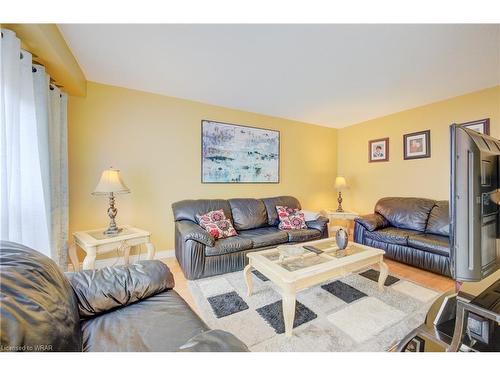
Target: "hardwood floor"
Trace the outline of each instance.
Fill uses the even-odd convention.
[[[174,289],[177,293],[183,297],[193,310],[199,314],[193,298],[188,286],[187,281],[175,257],[171,257],[173,258],[169,258],[159,259],[159,260],[163,261],[170,269],[174,276],[175,283],[175,287]]]
[[[385,261],[389,268],[389,274],[403,278],[425,286],[438,291],[444,292],[454,288],[455,284],[454,280],[449,278],[426,271],[387,259]],[[172,270],[176,285],[174,289],[186,300],[193,310],[197,311],[193,298],[189,290],[186,278],[184,276],[176,259],[174,258],[160,259]]]
[[[384,259],[389,267],[389,273],[395,276],[398,276],[438,291],[444,292],[455,288],[455,282],[453,279],[414,267],[388,259]]]

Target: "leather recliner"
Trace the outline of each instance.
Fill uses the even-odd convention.
[[[210,330],[173,289],[174,285],[173,275],[165,264],[159,261],[143,261],[137,264],[63,274],[51,259],[32,249],[12,242],[0,241],[0,351],[246,351],[247,347],[232,334],[219,330]]]
[[[224,200],[220,199],[186,200],[177,202],[172,205],[175,222],[175,255],[187,279],[197,279],[240,270],[244,268],[248,261],[246,255],[247,253],[274,247],[281,244],[303,242],[328,237],[328,218],[320,217],[315,220],[306,222],[308,229],[284,231],[278,229],[279,220],[277,215],[276,206],[286,206],[292,208],[301,209],[300,201],[290,195],[262,199],[242,198]],[[218,209],[223,209],[226,216],[233,224],[239,235],[215,241],[197,222],[196,216]]]
[[[375,206],[374,213],[355,219],[354,238],[355,242],[382,249],[386,252],[385,257],[439,274],[447,276],[451,276],[450,260],[449,225],[450,225],[448,201],[438,201],[421,198],[407,198],[390,197],[380,199]]]

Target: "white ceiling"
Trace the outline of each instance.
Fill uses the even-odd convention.
[[[88,80],[182,98],[332,127],[342,127],[410,108],[500,84],[500,25],[204,25],[60,24],[59,27]]]

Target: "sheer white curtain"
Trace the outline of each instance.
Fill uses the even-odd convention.
[[[67,193],[67,97],[56,87],[50,85],[50,79],[42,65],[32,65],[31,53],[21,50],[20,41],[13,31],[2,29],[1,48],[1,71],[0,86],[1,94],[0,113],[1,117],[0,136],[0,170],[1,238],[27,245],[52,257],[64,269],[67,263],[68,200]]]

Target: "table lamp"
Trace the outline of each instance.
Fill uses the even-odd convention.
[[[109,195],[109,207],[107,211],[110,221],[109,227],[104,232],[105,235],[114,235],[119,233],[122,229],[117,227],[115,220],[117,214],[117,210],[114,204],[115,202],[114,194],[121,194],[130,193],[129,188],[124,183],[118,170],[112,168],[104,170],[98,183],[92,194],[95,195]]]
[[[345,177],[341,176],[337,176],[335,180],[335,187],[338,191],[338,199],[337,197],[338,205],[337,212],[344,212],[343,208],[342,207],[342,202],[343,200],[341,190],[347,186],[346,180]]]

